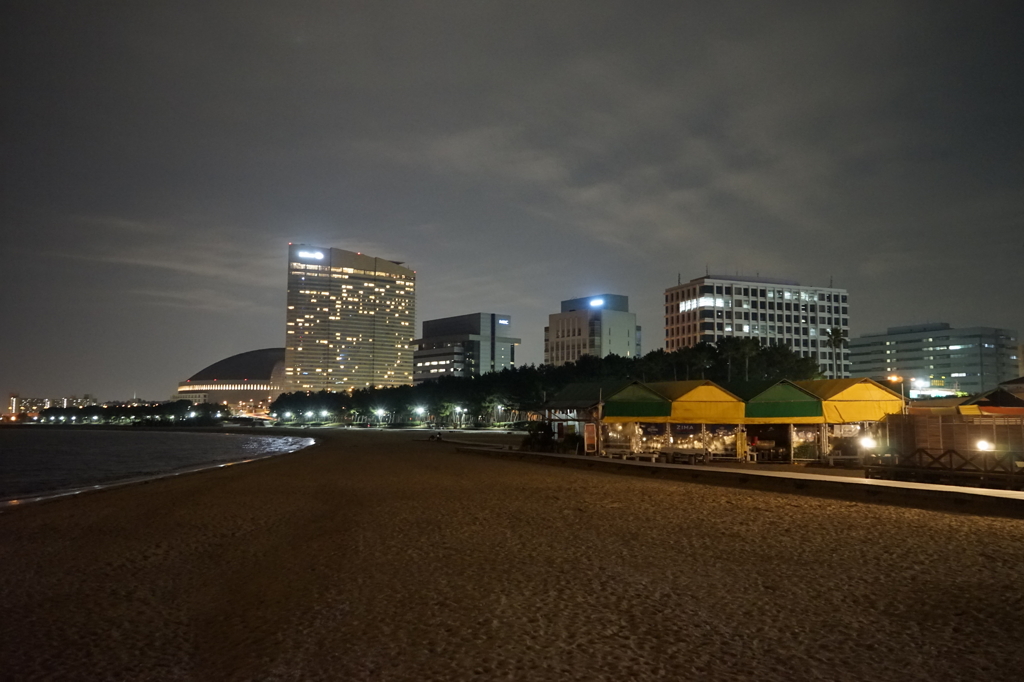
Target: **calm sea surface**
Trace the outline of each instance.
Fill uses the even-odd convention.
[[[0,500],[48,494],[71,489],[155,476],[224,463],[239,461],[296,451],[313,443],[311,438],[286,436],[143,431],[145,432],[90,430],[51,430],[43,428],[0,429]]]

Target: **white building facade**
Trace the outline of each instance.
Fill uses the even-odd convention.
[[[591,355],[601,358],[612,354],[624,357],[636,357],[641,355],[641,327],[636,324],[636,314],[628,311],[628,296],[613,294],[603,294],[594,296],[561,301],[561,312],[549,316],[549,323],[544,332],[544,364],[560,365],[574,362],[584,355]]]
[[[666,289],[664,301],[665,321],[665,349],[669,352],[703,342],[714,343],[723,337],[743,337],[756,339],[763,345],[787,345],[804,357],[814,358],[818,363],[820,371],[830,377],[849,376],[851,371],[849,350],[836,351],[836,361],[833,365],[833,351],[827,344],[827,329],[840,328],[849,335],[849,308],[847,291],[841,288],[804,286],[789,280],[708,275]]]

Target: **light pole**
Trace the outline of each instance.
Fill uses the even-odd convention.
[[[904,378],[897,375],[892,375],[888,377],[888,381],[889,381],[894,383],[898,381],[901,389],[902,409],[901,414],[906,414],[906,399],[904,389]]]

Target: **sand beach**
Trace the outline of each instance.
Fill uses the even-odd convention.
[[[1019,680],[1024,669],[1024,521],[624,476],[456,452],[452,442],[425,442],[423,432],[326,431],[326,440],[300,453],[6,510],[0,514],[0,680]]]

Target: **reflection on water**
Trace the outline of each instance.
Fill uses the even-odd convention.
[[[49,429],[41,428],[0,429],[0,499],[17,498],[66,489],[97,485],[143,477],[149,477],[212,465],[256,459],[272,455],[296,451],[313,443],[313,439],[303,437],[171,432],[92,431],[87,429]]]

